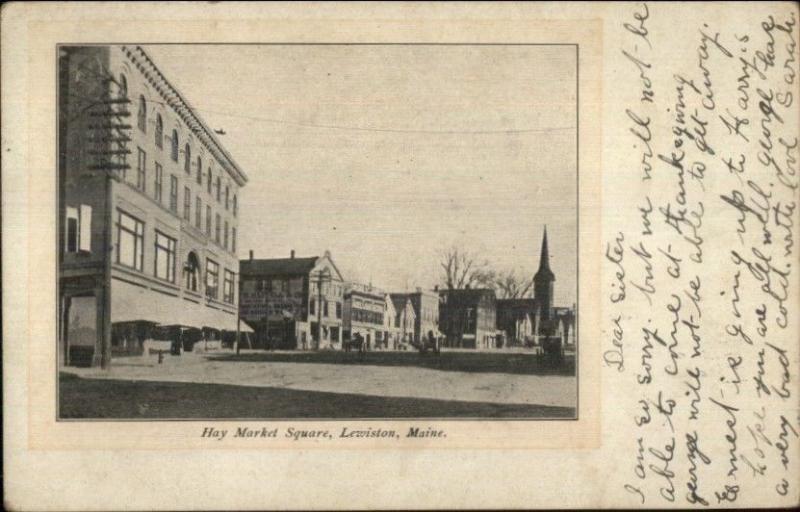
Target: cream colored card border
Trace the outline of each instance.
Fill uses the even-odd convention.
[[[241,426],[243,422],[56,422],[55,368],[56,255],[54,251],[56,181],[55,46],[59,43],[169,42],[419,42],[577,44],[579,48],[579,169],[580,191],[579,362],[580,380],[579,421],[336,421],[327,426],[399,428],[430,425],[447,431],[447,439],[403,441],[336,441],[334,447],[348,449],[494,448],[588,449],[599,446],[601,401],[599,342],[599,294],[600,201],[602,25],[599,19],[584,19],[575,4],[566,12],[555,4],[490,6],[485,4],[305,5],[208,5],[102,4],[40,4],[28,7],[17,4],[3,10],[3,85],[4,127],[3,248],[18,247],[12,268],[4,260],[4,302],[8,321],[4,323],[5,416],[15,435],[7,447],[17,450],[155,450],[212,449],[291,449],[300,456],[308,449],[332,449],[331,443],[258,441],[223,443],[199,438],[203,426]],[[288,422],[281,424],[313,427],[322,422]],[[12,144],[16,153],[8,154],[5,144]],[[279,426],[277,422],[265,420],[264,425]],[[262,422],[244,422],[249,426],[261,426]],[[17,130],[7,137],[12,122]]]

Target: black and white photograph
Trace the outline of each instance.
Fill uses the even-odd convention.
[[[122,44],[57,46],[58,241],[58,321],[58,420],[461,419],[573,420],[578,418],[578,48],[568,44]]]
[[[800,440],[798,228],[800,224],[800,6],[783,2],[91,2],[6,2],[0,11],[3,375],[3,506],[10,510],[63,511],[152,510],[472,510],[794,508],[800,503]]]

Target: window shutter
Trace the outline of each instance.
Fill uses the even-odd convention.
[[[79,242],[80,250],[90,252],[91,250],[91,219],[92,207],[88,205],[80,205],[80,214],[79,223],[80,229]]]
[[[65,252],[77,252],[78,248],[78,228],[79,224],[78,219],[78,212],[77,208],[71,207],[66,207],[66,227]]]

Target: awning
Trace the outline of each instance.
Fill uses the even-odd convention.
[[[161,325],[178,325],[200,329],[207,325],[216,329],[236,330],[237,316],[228,312],[206,306],[202,301],[198,304],[181,298],[167,295],[117,280],[112,280],[112,301],[111,310],[112,322],[147,321],[154,322]]]

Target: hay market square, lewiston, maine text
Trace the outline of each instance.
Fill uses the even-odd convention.
[[[204,427],[200,437],[214,439],[221,441],[229,436],[236,438],[279,438],[281,430],[277,427],[272,428],[264,427],[257,428],[245,427],[238,427],[234,430],[210,427]],[[390,429],[374,428],[357,429],[342,427],[338,434],[338,438],[354,439],[361,438],[400,438],[398,431]],[[334,434],[329,429],[299,429],[292,427],[287,427],[283,432],[282,437],[295,440],[308,439],[334,439]],[[409,427],[405,435],[408,438],[440,438],[447,437],[445,431],[428,427]]]

